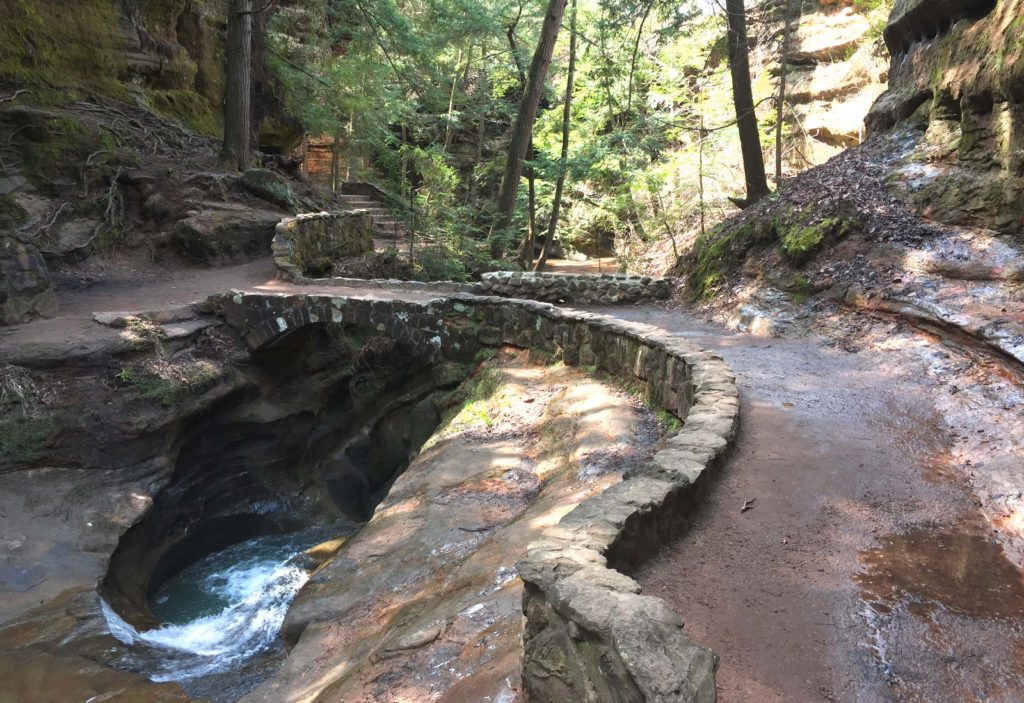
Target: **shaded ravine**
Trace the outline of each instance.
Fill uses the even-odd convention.
[[[637,576],[646,593],[664,598],[683,616],[690,637],[720,653],[719,701],[995,701],[1024,701],[1024,638],[1018,618],[1024,603],[1024,582],[977,511],[975,499],[949,456],[954,441],[933,403],[937,385],[917,375],[897,357],[870,352],[850,354],[825,348],[812,339],[770,339],[728,333],[679,312],[650,309],[602,309],[603,313],[658,326],[722,355],[736,373],[741,394],[741,427],[737,444],[689,534],[648,563]]]

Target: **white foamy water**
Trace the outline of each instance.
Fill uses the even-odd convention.
[[[102,608],[112,635],[126,645],[141,646],[152,650],[144,659],[153,665],[154,671],[144,672],[154,681],[180,681],[227,670],[240,661],[259,653],[272,643],[278,635],[289,605],[309,576],[306,570],[287,563],[245,569],[237,574],[228,573],[224,590],[232,600],[231,605],[212,615],[181,624],[165,625],[157,629],[140,632],[126,622],[104,602]]]
[[[275,642],[290,604],[309,577],[308,563],[301,552],[323,539],[322,531],[314,536],[308,533],[257,538],[208,556],[184,570],[159,589],[153,603],[153,611],[166,623],[158,628],[140,632],[118,615],[105,601],[102,610],[112,635],[130,648],[131,655],[126,663],[155,682],[184,681],[227,671],[265,650]]]

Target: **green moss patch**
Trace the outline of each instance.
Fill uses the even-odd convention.
[[[12,419],[0,421],[0,455],[13,458],[19,462],[28,462],[35,458],[54,429],[53,421],[49,419]]]
[[[504,377],[500,369],[492,366],[486,366],[479,369],[473,377],[456,390],[450,400],[452,405],[443,417],[438,430],[428,445],[433,445],[443,437],[452,435],[479,425],[492,426],[496,417],[500,414],[503,404],[507,404],[508,400],[502,400],[500,391],[504,384]]]
[[[125,88],[119,80],[124,65],[117,45],[120,40],[119,18],[113,0],[10,0],[5,3],[0,26],[0,81],[32,89],[31,99],[37,103],[55,103],[70,98],[100,95],[122,98],[126,96]]]
[[[100,126],[82,121],[73,116],[27,107],[15,107],[0,113],[0,119],[12,135],[12,143],[16,146],[23,161],[22,174],[42,186],[54,184],[58,181],[77,182],[81,177],[80,168],[92,155],[93,159],[90,175],[95,176],[111,176],[116,169],[104,156],[115,153],[118,148],[117,138],[109,131]]]
[[[186,90],[147,90],[152,111],[164,117],[176,120],[195,133],[216,136],[221,133],[221,126],[219,116],[208,101],[197,93]]]
[[[747,254],[754,246],[772,241],[773,235],[771,228],[761,221],[753,220],[739,225],[725,223],[701,235],[694,244],[688,267],[682,272],[688,274],[687,287],[691,297],[704,297],[725,280],[727,276],[741,265]]]
[[[799,265],[807,261],[823,246],[860,228],[861,220],[856,214],[843,212],[830,217],[822,217],[814,210],[799,210],[789,207],[776,207],[774,217],[768,213],[742,221],[726,222],[697,238],[679,273],[687,276],[687,290],[692,298],[705,297],[741,267],[749,252],[757,247],[778,243],[782,253],[789,262]]]
[[[211,362],[204,360],[190,360],[171,363],[163,360],[154,360],[147,363],[123,368],[117,375],[116,379],[126,387],[134,387],[142,398],[160,403],[165,406],[171,406],[193,395],[197,395],[208,387],[221,376],[221,371]]]
[[[842,236],[849,231],[849,224],[844,218],[835,218],[826,218],[810,224],[789,224],[777,223],[776,228],[783,251],[786,256],[795,261],[806,261],[813,253],[826,239],[831,234]]]
[[[0,195],[0,229],[16,227],[27,220],[28,214],[25,210],[15,199],[11,194]]]

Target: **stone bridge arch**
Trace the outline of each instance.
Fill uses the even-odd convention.
[[[438,354],[442,343],[445,309],[443,302],[421,303],[327,295],[253,294],[233,291],[219,300],[219,305],[226,322],[239,331],[247,346],[254,352],[274,348],[297,333],[328,325],[359,326],[395,340],[410,343],[417,354]]]

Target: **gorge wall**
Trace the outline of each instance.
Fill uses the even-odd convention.
[[[884,34],[891,56],[888,90],[875,103],[866,121],[871,134],[887,137],[898,170],[889,183],[902,192],[926,215],[953,224],[991,228],[1020,237],[1024,232],[1024,206],[1019,196],[1024,183],[1024,4],[1020,0],[898,0]]]

